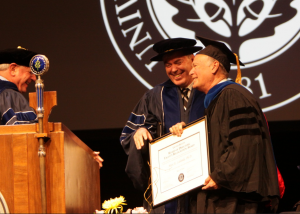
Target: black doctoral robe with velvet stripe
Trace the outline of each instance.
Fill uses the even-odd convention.
[[[264,115],[259,105],[253,96],[248,90],[241,86],[236,84],[232,84],[224,87],[211,102],[206,110],[206,114],[208,118],[208,130],[211,166],[211,177],[221,188],[217,190],[213,190],[199,191],[192,207],[192,213],[243,213],[264,212],[266,208],[275,211],[279,196],[277,172],[271,141]],[[271,207],[265,206],[272,199]]]

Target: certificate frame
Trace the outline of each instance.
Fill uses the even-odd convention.
[[[187,125],[183,130],[183,134],[179,137],[170,133],[164,135],[155,139],[149,143],[150,169],[151,171],[151,188],[153,207],[157,207],[190,191],[194,190],[203,186],[205,180],[210,173],[210,167],[209,150],[207,130],[207,117],[205,116]]]

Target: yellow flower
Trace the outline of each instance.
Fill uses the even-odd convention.
[[[120,209],[120,211],[121,214],[123,210],[123,206],[121,205],[127,205],[127,204],[123,202],[126,202],[124,197],[122,196],[118,197],[120,198],[117,197],[113,199],[107,200],[104,201],[102,205],[102,207],[105,211],[105,213],[113,213],[114,210],[116,214],[117,213],[120,213],[117,211],[119,211],[118,209]]]

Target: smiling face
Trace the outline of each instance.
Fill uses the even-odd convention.
[[[17,87],[19,91],[23,93],[27,91],[27,88],[31,81],[35,81],[36,80],[36,76],[35,75],[31,73],[31,71],[29,67],[21,66],[15,64],[15,66],[13,66],[11,71],[12,77],[12,78],[10,81],[14,83]]]
[[[174,54],[164,56],[163,60],[165,67],[166,72],[170,80],[176,85],[183,88],[186,87],[192,83],[192,78],[189,74],[189,73],[192,68],[192,63],[194,59],[194,55],[193,54],[186,56],[184,56],[179,52],[172,53]]]
[[[199,54],[197,55],[196,55],[194,60],[193,63],[193,67],[190,73],[194,81],[193,88],[194,88],[207,94],[207,93],[211,87],[214,81],[215,77],[214,72],[215,74],[215,69],[214,62],[218,62],[217,61],[210,57],[205,55]]]

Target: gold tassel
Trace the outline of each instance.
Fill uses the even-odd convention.
[[[18,49],[29,50],[20,46],[18,46],[17,49]]]
[[[236,58],[236,60],[237,64],[236,62],[237,68],[237,74],[235,82],[241,85],[242,85],[241,79],[242,75],[241,77],[241,71],[239,61],[238,55],[234,53],[234,54]]]

